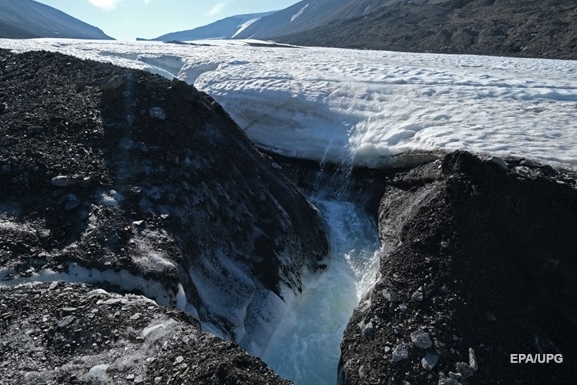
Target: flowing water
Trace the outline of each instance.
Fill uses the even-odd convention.
[[[337,380],[337,368],[340,356],[340,345],[345,327],[363,292],[374,282],[379,263],[378,252],[380,247],[374,222],[366,213],[364,209],[351,202],[322,194],[317,194],[308,198],[321,212],[329,227],[330,247],[330,256],[327,269],[306,286],[305,291],[292,302],[290,310],[276,330],[262,358],[274,370],[283,377],[294,381],[296,385],[335,385]]]

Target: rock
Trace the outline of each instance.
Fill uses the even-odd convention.
[[[409,346],[406,344],[398,344],[394,349],[392,353],[392,362],[396,363],[409,358]]]
[[[376,330],[371,320],[368,323],[363,326],[363,332],[366,337],[371,337],[375,334]]]
[[[411,299],[416,302],[421,302],[425,299],[424,298],[423,288],[421,287],[415,291],[411,296]]]
[[[64,328],[68,326],[73,323],[76,319],[76,317],[72,315],[70,315],[64,317],[58,321],[57,326],[60,328]]]
[[[414,346],[420,349],[427,349],[431,347],[432,346],[432,342],[430,338],[428,333],[421,329],[417,330],[410,334],[411,340]]]
[[[428,353],[422,358],[421,363],[422,367],[426,370],[431,371],[437,364],[439,360],[439,356],[436,354],[432,353]]]
[[[491,164],[495,165],[503,170],[507,172],[510,170],[509,164],[503,159],[499,157],[493,156],[489,156],[486,160]]]
[[[438,383],[438,385],[463,385],[459,381],[450,377],[449,378],[445,377],[440,377]]]
[[[2,102],[0,102],[0,114],[1,114],[5,113],[8,108],[7,104]]]
[[[73,186],[78,185],[79,181],[78,177],[73,176],[59,175],[52,178],[51,181],[52,186],[59,187],[69,187]]]
[[[151,118],[163,121],[166,119],[166,114],[164,109],[160,107],[153,107],[149,109],[149,115]]]
[[[538,175],[534,170],[526,166],[516,166],[514,170],[516,174],[517,174],[525,178],[533,180],[537,179]]]
[[[475,352],[473,348],[469,348],[469,366],[475,371],[477,371],[479,368],[478,361]]]
[[[81,202],[79,199],[75,198],[71,198],[65,202],[64,209],[67,211],[71,211],[77,208],[81,203]]]
[[[462,362],[457,362],[455,365],[457,372],[461,374],[463,379],[466,379],[473,376],[475,372],[468,363]]]
[[[29,134],[38,134],[45,130],[45,128],[41,126],[33,125],[31,126],[29,126],[27,130]]]
[[[463,378],[463,375],[461,373],[449,372],[449,378],[453,380],[458,381],[460,382]]]

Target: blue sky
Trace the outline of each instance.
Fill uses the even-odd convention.
[[[297,0],[155,0],[35,0],[39,2],[51,6],[85,22],[101,29],[108,35],[120,40],[133,40],[137,37],[146,38],[154,38],[170,32],[192,29],[226,17],[241,14],[263,12],[283,9],[300,1]]]

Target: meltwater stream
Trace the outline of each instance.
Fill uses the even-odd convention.
[[[291,380],[297,385],[334,385],[337,381],[337,368],[340,356],[340,345],[346,325],[363,292],[374,282],[378,267],[378,256],[379,242],[375,225],[363,209],[353,203],[317,194],[308,198],[321,212],[329,227],[330,249],[330,257],[327,269],[305,288],[302,294],[294,300],[287,314],[274,333],[262,359],[281,376]]]

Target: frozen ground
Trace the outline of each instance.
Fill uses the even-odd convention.
[[[500,156],[514,155],[577,168],[577,62],[552,60],[364,51],[322,48],[297,48],[281,47],[253,41],[202,41],[193,46],[150,42],[108,42],[41,39],[37,40],[0,40],[0,46],[18,51],[44,49],[156,72],[168,77],[176,76],[211,94],[246,131],[253,140],[263,147],[290,156],[376,166],[412,160],[415,153],[444,150],[466,149],[476,153]]]

